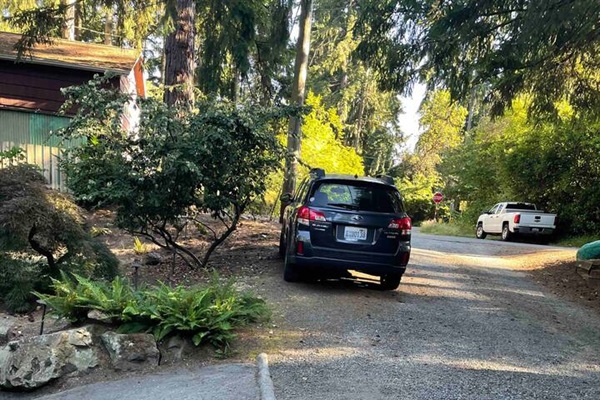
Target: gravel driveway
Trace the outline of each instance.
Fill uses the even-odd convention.
[[[310,284],[289,284],[282,281],[280,271],[261,276],[262,284],[257,290],[274,305],[278,334],[286,338],[286,349],[269,354],[271,371],[278,399],[565,399],[600,399],[600,317],[591,310],[555,297],[521,270],[537,262],[574,257],[574,250],[516,243],[425,235],[414,233],[411,262],[399,289],[392,292],[379,292],[367,283],[333,282]]]

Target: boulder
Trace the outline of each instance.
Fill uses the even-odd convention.
[[[119,334],[112,332],[106,332],[101,336],[102,342],[109,354],[113,368],[116,370],[128,371],[144,369],[144,368],[158,366],[160,354],[153,336],[149,334]]]
[[[86,372],[98,365],[98,359],[93,347],[92,335],[87,328],[80,328],[60,332],[32,337],[23,340],[10,342],[0,352],[0,387],[15,390],[30,390],[44,385],[54,379],[67,375],[75,375]]]

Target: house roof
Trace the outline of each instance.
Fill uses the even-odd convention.
[[[54,43],[50,45],[37,44],[31,51],[31,55],[25,53],[19,61],[29,63],[56,66],[98,72],[112,71],[118,73],[128,73],[132,70],[140,55],[138,50],[120,48],[113,46],[56,39]],[[11,60],[17,60],[17,51],[13,48],[22,35],[0,31],[0,59]]]

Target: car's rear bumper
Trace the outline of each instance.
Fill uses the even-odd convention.
[[[548,236],[553,234],[555,229],[551,228],[547,228],[525,227],[521,226],[519,227],[515,227],[514,229],[514,233],[521,235],[536,236]]]
[[[374,275],[379,275],[393,273],[404,273],[407,264],[409,260],[411,248],[409,243],[401,245],[398,251],[394,254],[386,254],[346,251],[334,249],[318,248],[313,247],[304,242],[304,250],[303,254],[296,254],[288,256],[291,262],[300,267],[312,268],[322,270],[354,270]]]

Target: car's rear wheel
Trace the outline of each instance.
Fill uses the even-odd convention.
[[[512,238],[512,233],[510,232],[508,224],[505,224],[502,229],[501,238],[504,241],[510,241]]]
[[[477,225],[476,232],[476,237],[479,239],[486,239],[484,238],[488,235],[487,234],[483,229],[483,226],[481,222]]]
[[[395,290],[399,286],[402,276],[402,274],[396,273],[391,273],[383,275],[380,278],[380,288],[383,290]]]
[[[283,277],[286,282],[298,282],[301,277],[296,264],[291,262],[286,250],[284,250],[285,255],[284,262],[284,270]]]

